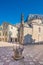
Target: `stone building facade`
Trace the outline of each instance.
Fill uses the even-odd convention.
[[[4,41],[3,29],[3,26],[1,24],[0,29],[0,41]]]
[[[33,43],[40,43],[41,42],[42,44],[43,40],[43,16],[35,14],[33,15],[29,15],[29,16],[24,23],[24,16],[22,14],[21,19],[21,23],[17,25],[12,25],[8,23],[4,22],[0,27],[0,41],[4,41],[9,42],[7,41],[14,42],[18,42],[19,41],[21,43],[25,44],[30,43],[28,44]]]
[[[32,36],[33,40],[36,42],[43,42],[43,27],[42,20],[41,19],[33,20],[36,22],[32,23],[33,27],[32,33],[33,31]]]
[[[9,24],[8,27],[8,41],[11,42],[17,42],[18,40],[18,27],[17,27],[14,25]]]
[[[43,42],[43,16],[39,16],[39,15],[32,15],[32,16],[30,16],[30,19],[28,18],[27,25],[25,25],[26,23],[24,24],[24,38],[25,38],[25,41],[24,41],[25,43],[42,43]],[[26,36],[27,35],[27,36]],[[26,37],[26,38],[25,37]]]
[[[14,25],[12,25],[6,22],[2,22],[4,23],[0,26],[0,41],[7,42],[15,42],[13,41],[17,42],[18,36],[18,28]]]
[[[3,23],[0,27],[0,41],[6,41],[7,43],[7,35],[8,37],[7,32],[7,28],[5,26],[6,23]],[[7,24],[6,26],[8,27]]]
[[[4,41],[7,42],[8,40],[8,23],[7,22],[3,22],[3,31]]]
[[[32,43],[32,29],[26,22],[24,25],[24,43]]]

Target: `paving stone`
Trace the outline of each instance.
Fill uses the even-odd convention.
[[[4,57],[3,60],[7,60],[7,57]]]
[[[14,62],[10,62],[9,65],[15,65]]]
[[[28,59],[24,59],[24,61],[28,61]]]
[[[25,61],[23,60],[19,62],[20,64],[18,65],[29,65],[29,61]]]
[[[34,58],[32,57],[34,56],[30,55],[31,58]]]
[[[38,60],[34,59],[32,60],[35,62]]]
[[[20,65],[20,63],[16,61],[14,62],[10,62],[9,65]]]
[[[0,65],[3,65],[4,63],[5,62],[0,62]]]
[[[0,63],[2,61],[0,58]]]
[[[25,62],[25,65],[30,65],[28,64],[33,65],[35,65],[32,63],[35,63],[37,65],[43,65],[43,45],[35,45],[31,46],[33,45],[27,45],[29,46],[25,46],[23,53],[24,52],[23,54],[24,56],[24,61],[22,62]],[[13,65],[11,64],[15,65],[23,65],[23,63],[19,61],[14,61],[16,60],[12,59],[13,52],[12,47],[3,47],[5,48],[0,48],[0,62],[2,62],[2,61],[6,63],[4,65]],[[39,62],[38,63],[38,61],[39,61]],[[8,63],[9,63],[10,64],[8,64]],[[21,63],[22,64],[20,64],[20,63]],[[1,63],[1,65],[2,65],[2,64]]]
[[[43,59],[40,59],[40,61],[43,61]]]
[[[35,63],[34,62],[30,62],[30,65],[35,65]]]
[[[32,59],[29,59],[25,58],[24,61],[32,61]]]
[[[4,58],[6,56],[1,56],[1,58]]]
[[[5,62],[4,65],[9,65],[9,63],[7,62]]]
[[[36,57],[34,58],[37,60],[40,58]]]
[[[43,62],[41,61],[38,63],[43,65]]]
[[[6,62],[10,62],[12,60],[6,60]]]

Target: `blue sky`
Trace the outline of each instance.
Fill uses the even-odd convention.
[[[24,15],[24,21],[28,15],[31,14],[43,14],[43,0],[0,0],[0,23],[1,25],[3,21],[8,22],[12,24],[15,24],[20,22],[21,14],[22,12]]]

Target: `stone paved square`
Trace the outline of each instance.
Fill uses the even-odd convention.
[[[13,47],[0,47],[0,65],[43,65],[43,45],[26,45],[28,46],[24,46],[24,50],[23,53],[24,59],[19,60],[17,61],[12,58],[13,54],[14,54],[13,49]]]
[[[0,62],[0,65],[3,65],[4,63],[5,62]]]

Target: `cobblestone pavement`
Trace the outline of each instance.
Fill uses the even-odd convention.
[[[13,48],[11,47],[0,47],[0,65],[43,65],[43,45],[27,45],[29,46],[24,46],[24,52],[23,50],[24,59],[19,60],[17,61],[12,58],[13,54]]]

